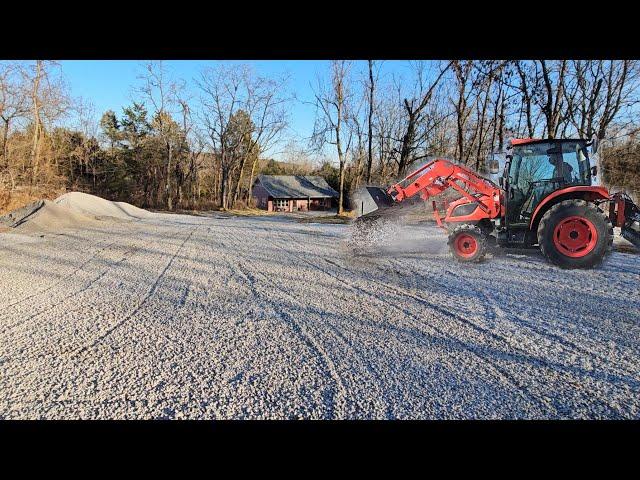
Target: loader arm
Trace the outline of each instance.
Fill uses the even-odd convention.
[[[458,202],[449,205],[444,221],[476,221],[495,218],[501,214],[501,191],[498,186],[467,168],[444,159],[435,159],[410,174],[401,181],[389,188],[387,192],[395,202],[399,203],[418,195],[425,201],[432,197],[438,195],[451,187],[469,201],[465,202],[461,199],[464,204],[473,203],[479,207],[464,215],[454,215],[453,209],[462,205]],[[439,225],[441,220],[435,208],[434,201],[434,214]]]

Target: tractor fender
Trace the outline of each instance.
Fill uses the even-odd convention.
[[[573,186],[557,190],[547,196],[535,209],[531,218],[530,225],[530,229],[534,229],[537,224],[544,213],[555,204],[563,200],[571,198],[581,198],[588,201],[599,199],[609,199],[610,195],[607,189],[601,186]]]

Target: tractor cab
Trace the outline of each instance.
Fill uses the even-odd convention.
[[[505,205],[506,223],[510,228],[527,227],[539,203],[555,191],[574,186],[591,186],[593,170],[590,163],[587,140],[577,139],[545,140],[526,139],[522,140],[512,140],[511,146],[507,151],[506,161],[501,184],[505,191],[506,200]]]

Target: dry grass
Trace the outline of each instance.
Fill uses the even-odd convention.
[[[0,189],[0,216],[22,207],[32,202],[43,199],[52,200],[65,193],[65,189],[58,188],[36,187],[19,187],[14,190]]]
[[[260,216],[273,215],[273,212],[267,212],[267,211],[255,208],[239,208],[223,210],[224,209],[215,208],[203,210],[181,209],[168,210],[166,209],[148,208],[147,210],[157,213],[180,214],[184,214],[203,217],[209,217],[212,213],[233,216],[241,216],[245,217]]]
[[[223,210],[224,213],[227,213],[232,215],[248,217],[257,216],[263,216],[272,215],[274,212],[268,212],[265,210],[254,208],[248,207],[250,208],[238,209]]]
[[[311,223],[334,224],[347,224],[351,222],[354,217],[348,214],[344,214],[342,215],[334,215],[302,218],[298,219],[298,223]]]

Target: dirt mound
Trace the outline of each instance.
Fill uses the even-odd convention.
[[[23,232],[57,231],[64,228],[77,229],[99,224],[98,220],[90,216],[85,215],[70,210],[51,201],[45,200],[39,209],[25,218],[23,222],[19,223],[15,228]]]
[[[73,212],[101,219],[105,217],[109,217],[124,220],[132,220],[152,217],[152,213],[124,202],[114,202],[89,194],[78,192],[69,192],[57,198],[54,202],[60,206],[65,207]]]

